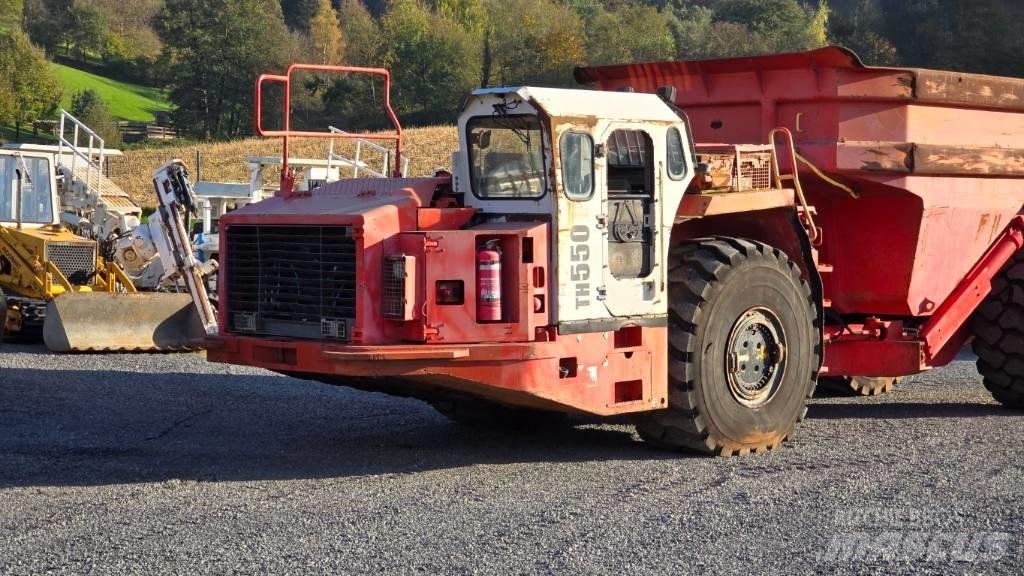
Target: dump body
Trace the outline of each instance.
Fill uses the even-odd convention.
[[[637,64],[576,69],[576,79],[601,89],[652,92],[668,85],[676,89],[675,103],[688,115],[696,143],[754,144],[767,142],[771,129],[784,126],[792,131],[799,154],[860,196],[854,197],[817,177],[801,163],[801,177],[823,235],[817,259],[831,267],[822,273],[826,302],[840,314],[915,317],[930,316],[977,262],[1024,204],[1024,80],[918,69],[865,67],[851,51],[833,47],[806,53],[704,61]]]

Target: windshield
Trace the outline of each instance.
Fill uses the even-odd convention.
[[[538,198],[544,195],[545,187],[543,142],[540,120],[534,115],[495,115],[488,117],[477,117],[470,120],[467,125],[472,188],[475,195],[481,198]]]
[[[22,222],[28,224],[49,224],[53,222],[50,162],[44,158],[10,155],[2,155],[0,159],[0,221],[13,222],[17,220],[15,210],[18,187],[17,169],[25,170],[27,177],[22,182]]]

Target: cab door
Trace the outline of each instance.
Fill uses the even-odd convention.
[[[605,235],[603,196],[603,159],[597,157],[592,127],[574,126],[570,125],[562,129],[553,139],[556,146],[555,164],[557,197],[557,319],[564,329],[570,329],[570,323],[579,326],[581,331],[588,331],[587,322],[610,318],[609,313],[603,302],[604,239]]]
[[[558,137],[558,233],[559,323],[590,321],[589,328],[606,329],[647,317],[662,316],[667,313],[667,256],[669,241],[678,206],[693,174],[692,151],[684,122],[677,125],[601,122],[591,131],[567,130]],[[593,323],[602,320],[602,328]]]
[[[613,317],[630,317],[655,313],[663,291],[658,276],[660,270],[657,246],[661,241],[658,212],[662,180],[659,176],[659,164],[650,126],[620,123],[611,123],[603,133],[605,162],[603,177],[605,181],[603,203],[605,212],[606,230],[604,246],[605,262],[603,283],[606,308]]]

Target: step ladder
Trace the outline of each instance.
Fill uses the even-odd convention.
[[[798,155],[795,149],[794,138],[789,129],[780,127],[772,130],[769,134],[769,142],[776,152],[772,156],[772,172],[774,180],[780,188],[784,182],[791,184],[795,192],[799,203],[798,216],[807,233],[812,245],[817,246],[821,244],[821,230],[814,221],[814,209],[809,206],[800,182],[798,168]],[[780,173],[778,148],[779,144],[779,136],[782,136],[782,145],[784,150],[788,152],[790,160],[791,173],[784,174]]]
[[[71,190],[78,188],[75,192],[86,195],[93,195],[104,200],[113,207],[128,209],[137,207],[128,194],[103,174],[106,158],[105,140],[79,120],[65,110],[61,109],[58,137],[58,161],[66,179],[65,184]],[[70,154],[70,165],[64,164],[65,158]]]

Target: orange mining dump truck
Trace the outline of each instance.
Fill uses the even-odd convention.
[[[1024,200],[1024,81],[927,70],[865,67],[849,50],[830,48],[806,53],[695,62],[669,62],[578,69],[577,78],[598,90],[515,87],[476,90],[467,100],[458,124],[460,145],[451,172],[428,177],[338,181],[311,192],[293,191],[293,172],[284,167],[280,196],[235,211],[221,219],[220,335],[210,341],[210,360],[257,366],[299,377],[422,398],[456,420],[531,420],[558,413],[633,414],[641,437],[658,445],[721,454],[741,454],[775,448],[792,434],[819,379],[863,394],[882,391],[898,378],[948,363],[972,337],[986,387],[1006,406],[1024,408],[1024,220],[1020,215]],[[387,74],[386,70],[294,66],[284,75],[264,76],[258,84],[289,84],[298,71]],[[401,130],[387,101],[395,132],[350,136],[393,140],[401,158]],[[285,139],[309,134],[291,130],[286,112],[282,129],[260,133]]]

